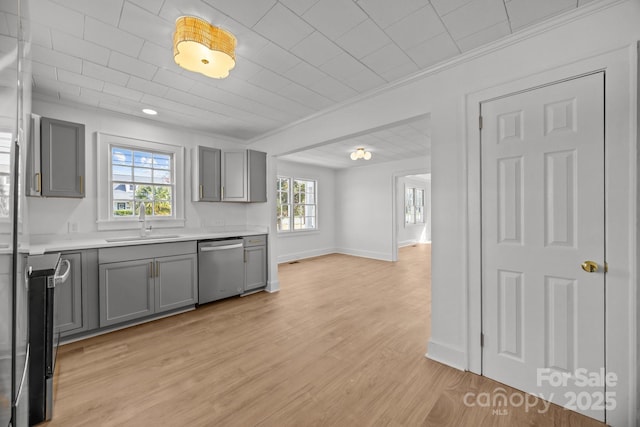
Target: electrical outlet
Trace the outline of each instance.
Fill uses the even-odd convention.
[[[71,233],[77,233],[78,231],[78,223],[76,222],[68,222],[68,232]]]
[[[224,220],[220,219],[216,219],[212,221],[212,225],[215,226],[224,226],[225,223]]]

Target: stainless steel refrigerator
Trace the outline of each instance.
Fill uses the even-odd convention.
[[[28,227],[25,207],[24,178],[21,174],[24,169],[24,158],[21,154],[21,147],[26,147],[31,106],[31,78],[29,58],[30,43],[29,39],[28,0],[1,0],[0,5],[0,20],[7,25],[0,25],[0,427],[10,426],[17,427],[27,426],[28,420],[28,403],[26,361],[28,353],[28,335],[27,306],[28,300],[27,283],[24,271],[24,255],[21,251],[28,239]]]

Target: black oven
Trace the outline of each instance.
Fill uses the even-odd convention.
[[[59,334],[55,326],[55,309],[56,305],[55,296],[56,286],[64,283],[70,272],[70,265],[68,260],[60,261],[60,253],[28,257],[29,296],[29,344],[30,348],[29,365],[29,426],[51,419],[53,407],[53,376],[55,371]],[[61,275],[60,269],[64,271]]]

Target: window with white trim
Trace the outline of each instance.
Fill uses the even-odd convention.
[[[317,230],[317,181],[313,180],[278,176],[277,181],[277,228],[278,232],[289,232]]]
[[[110,151],[112,216],[117,217],[135,216],[139,214],[140,205],[144,202],[146,215],[165,217],[173,217],[174,209],[175,180],[173,154],[171,153],[137,149],[130,147],[112,145]]]
[[[138,219],[141,203],[145,205],[146,221],[152,221],[154,227],[177,227],[184,226],[184,147],[180,146],[99,133],[98,138],[98,171],[97,178],[98,230],[136,228],[140,226]]]
[[[423,223],[425,222],[424,215],[424,189],[410,187],[405,188],[405,224],[412,224]]]

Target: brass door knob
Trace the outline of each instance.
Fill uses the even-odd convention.
[[[598,264],[592,261],[586,261],[581,264],[582,269],[587,272],[589,273],[593,273],[598,271]]]

